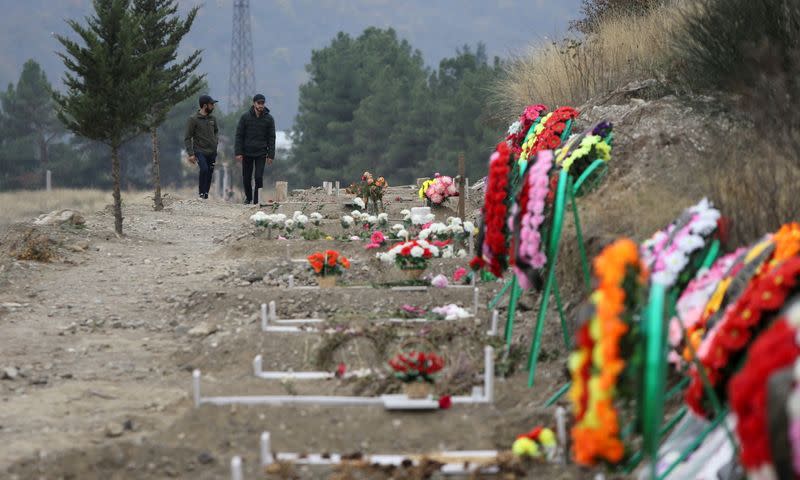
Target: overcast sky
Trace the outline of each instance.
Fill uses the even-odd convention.
[[[312,50],[326,46],[339,30],[356,36],[368,26],[392,27],[415,48],[422,52],[427,65],[435,67],[442,58],[454,55],[456,48],[465,44],[485,43],[490,56],[504,56],[521,51],[532,42],[565,35],[569,20],[577,17],[580,0],[332,0],[250,0],[257,90],[265,94],[280,129],[290,129],[297,111],[298,86],[307,79],[304,67],[310,60]],[[52,33],[71,35],[64,21],[68,18],[80,19],[91,13],[91,0],[0,0],[3,14],[0,18],[0,82],[4,88],[8,83],[17,81],[22,64],[30,57],[40,63],[56,88],[61,88],[62,64],[55,52],[61,48]],[[195,5],[203,6],[194,27],[185,40],[184,51],[201,48],[204,52],[201,70],[207,74],[211,95],[222,100],[222,110],[227,107],[233,0],[178,0],[183,11]]]

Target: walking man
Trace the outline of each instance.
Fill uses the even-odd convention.
[[[217,101],[207,95],[200,95],[199,100],[199,111],[188,119],[185,135],[185,148],[189,156],[188,160],[192,163],[199,165],[199,198],[208,199],[217,152],[218,142],[218,126],[216,118],[212,114]]]
[[[265,104],[265,98],[263,94],[258,94],[253,97],[253,104],[250,110],[242,115],[237,126],[235,141],[235,159],[242,162],[243,184],[245,195],[245,204],[259,204],[258,193],[259,189],[263,188],[263,177],[265,165],[272,165],[275,153],[276,133],[274,120]],[[255,177],[255,192],[252,186],[253,176]]]

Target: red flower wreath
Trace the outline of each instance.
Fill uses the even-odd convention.
[[[578,111],[571,107],[560,107],[554,111],[544,126],[544,130],[539,134],[529,155],[530,157],[543,150],[551,149],[556,149],[561,143],[561,135],[564,131],[566,127],[566,122],[571,119],[575,119],[579,115]]]
[[[767,383],[772,373],[792,365],[800,354],[800,348],[795,341],[796,331],[789,323],[785,317],[781,317],[766,331],[757,338],[748,352],[748,361],[740,372],[732,378],[727,389],[732,409],[736,414],[738,420],[736,430],[742,446],[741,463],[749,470],[756,469],[762,465],[772,463],[769,433],[767,426]]]
[[[763,321],[768,319],[770,313],[775,312],[781,308],[789,295],[794,291],[800,281],[800,257],[796,256],[787,260],[751,281],[746,290],[733,306],[729,308],[724,317],[715,328],[719,329],[711,340],[708,350],[699,355],[699,360],[707,375],[711,386],[718,391],[726,385],[729,373],[727,369],[746,348],[753,336],[762,325]],[[701,377],[694,364],[690,370],[691,382],[686,392],[686,402],[698,415],[707,415],[704,404],[705,394]]]
[[[502,272],[506,269],[507,265],[508,244],[507,239],[507,220],[508,208],[506,203],[508,196],[511,150],[504,141],[497,145],[495,153],[491,156],[488,181],[485,197],[484,210],[484,221],[485,231],[484,244],[482,248],[482,253],[488,262],[491,273],[498,277],[502,276]]]

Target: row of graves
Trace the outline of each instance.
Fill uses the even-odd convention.
[[[401,271],[405,281],[382,287],[403,291],[459,291],[462,301],[428,310],[405,304],[406,316],[379,319],[377,326],[393,324],[419,325],[441,319],[473,322],[485,335],[483,375],[468,395],[437,395],[435,381],[448,364],[433,343],[412,334],[386,363],[358,371],[271,372],[268,357],[255,355],[252,374],[267,380],[314,380],[390,374],[403,384],[403,393],[372,396],[205,396],[199,371],[193,372],[194,405],[317,405],[350,407],[379,406],[390,412],[428,412],[494,402],[496,364],[510,352],[521,298],[537,294],[539,302],[526,361],[528,387],[534,387],[551,298],[554,302],[564,344],[571,352],[565,365],[572,380],[556,389],[540,408],[552,409],[551,424],[523,425],[507,451],[489,450],[363,453],[356,456],[330,452],[282,452],[274,448],[271,432],[263,432],[256,447],[265,473],[277,465],[358,465],[399,469],[425,465],[429,473],[456,475],[510,474],[531,475],[544,464],[578,465],[590,475],[633,475],[641,479],[692,478],[796,478],[800,472],[800,308],[797,281],[800,276],[800,224],[789,223],[750,246],[727,245],[727,223],[711,202],[703,198],[642,244],[623,237],[606,246],[595,259],[587,258],[577,202],[602,183],[610,168],[614,126],[604,120],[578,133],[573,132],[580,113],[571,107],[528,106],[490,157],[480,222],[473,223],[457,215],[437,222],[437,211],[452,197],[464,195],[464,178],[436,175],[418,184],[416,194],[425,205],[400,211],[401,219],[391,220],[383,204],[389,183],[368,173],[348,189],[356,209],[338,218],[337,233],[322,232],[327,217],[317,213],[256,213],[251,219],[270,238],[302,237],[360,243],[380,261]],[[567,319],[556,274],[565,217],[572,219],[581,264],[585,302]],[[350,261],[336,249],[322,249],[303,258],[318,282],[311,285],[287,285],[314,295],[321,289],[375,289],[375,284],[346,283]],[[264,335],[326,335],[326,318],[279,318],[280,305],[273,301],[262,305],[260,330]],[[433,259],[450,259],[459,266],[451,275],[425,276]],[[243,478],[241,457],[231,459],[231,478]]]

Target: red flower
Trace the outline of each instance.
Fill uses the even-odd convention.
[[[748,352],[748,360],[740,372],[733,377],[728,386],[728,392],[731,407],[739,420],[736,428],[742,447],[741,459],[744,466],[749,469],[757,468],[765,463],[772,463],[772,457],[769,447],[769,432],[767,426],[767,410],[766,401],[767,383],[772,373],[792,365],[800,354],[800,349],[794,340],[796,333],[785,318],[781,318],[757,338]]]
[[[482,257],[480,257],[476,256],[471,260],[469,265],[472,270],[479,270],[485,267],[486,263]]]
[[[502,276],[502,272],[507,266],[508,244],[506,240],[507,234],[507,208],[506,201],[509,194],[508,187],[509,177],[513,162],[510,149],[504,141],[497,146],[490,162],[488,183],[486,192],[484,208],[484,220],[485,232],[484,243],[489,252],[489,269],[496,276]]]
[[[451,396],[447,395],[439,398],[438,404],[440,409],[448,409],[452,406],[452,401]]]
[[[335,375],[338,378],[343,378],[346,372],[346,365],[343,363],[339,363],[336,370]]]

